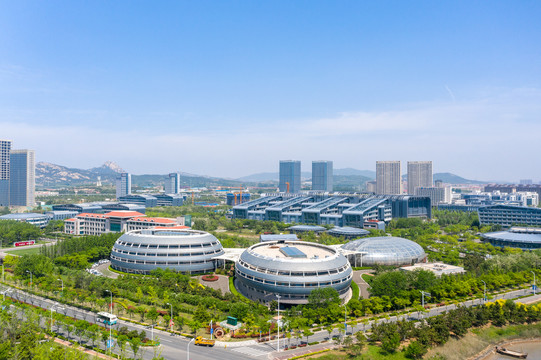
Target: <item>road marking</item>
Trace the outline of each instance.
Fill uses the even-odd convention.
[[[232,351],[235,351],[244,354],[258,357],[259,356],[267,355],[270,351],[267,346],[258,346],[257,348],[253,347],[243,347],[231,348]]]

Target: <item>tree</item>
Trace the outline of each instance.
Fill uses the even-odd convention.
[[[197,307],[193,317],[194,319],[195,320],[204,324],[208,323],[210,320],[210,315],[203,306],[204,305],[198,305],[198,307]]]
[[[159,314],[156,309],[156,308],[153,307],[148,311],[147,316],[152,322],[152,324],[154,324],[159,316]]]
[[[315,309],[320,308],[325,308],[333,304],[340,304],[340,299],[338,291],[330,287],[326,287],[324,288],[318,288],[311,291],[308,297],[308,306]]]
[[[329,325],[330,326],[325,327],[325,329],[328,333],[329,335],[328,339],[329,338],[330,341],[332,333],[334,330],[333,326]]]
[[[400,344],[400,335],[396,333],[394,333],[385,337],[382,341],[381,347],[384,352],[389,353],[394,353],[398,348]]]
[[[412,341],[408,346],[405,351],[405,356],[412,359],[422,359],[422,358],[427,352],[428,351],[426,347],[418,341]]]
[[[141,344],[141,339],[138,337],[134,337],[129,340],[129,344],[134,356],[134,358],[137,358],[137,355],[139,351]]]
[[[303,330],[303,334],[306,338],[306,342],[308,343],[309,341],[309,337],[315,334],[308,328],[304,328]]]
[[[120,355],[121,359],[125,359],[125,357],[126,347],[129,339],[128,338],[126,335],[119,335],[117,338],[117,342],[120,349]]]

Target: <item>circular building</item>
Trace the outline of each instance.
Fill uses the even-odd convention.
[[[298,241],[271,241],[254,245],[244,251],[235,265],[236,278],[235,283],[237,290],[250,299],[267,303],[277,299],[276,295],[280,296],[280,303],[289,304],[307,304],[310,292],[321,287],[331,287],[338,291],[341,298],[345,298],[348,292],[352,278],[352,270],[346,258],[336,250],[326,246],[314,243]]]
[[[225,253],[221,244],[217,238],[210,234],[202,231],[179,229],[156,228],[131,231],[122,235],[114,244],[111,255],[111,264],[114,269],[129,273],[148,274],[153,270],[160,268],[164,269],[168,268],[180,272],[193,274],[213,271],[216,267],[216,257]]]
[[[420,245],[410,240],[397,237],[375,237],[359,239],[349,242],[341,246],[341,248],[348,251],[348,260],[355,266],[390,265],[410,265],[413,263],[420,262],[426,258],[426,254]]]
[[[327,231],[328,234],[332,236],[339,237],[343,237],[347,239],[352,239],[362,237],[367,235],[371,233],[367,230],[358,228],[350,227],[335,227]]]
[[[315,232],[313,233],[317,234],[321,233],[327,230],[326,228],[322,226],[312,225],[295,225],[287,228],[287,230],[293,233],[294,233]]]
[[[508,231],[500,231],[481,234],[482,238],[494,246],[503,247],[513,247],[528,250],[537,249],[541,248],[541,229],[529,228],[512,228]]]

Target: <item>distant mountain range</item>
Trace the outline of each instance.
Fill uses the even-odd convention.
[[[102,184],[114,184],[117,174],[125,171],[119,165],[111,161],[107,161],[102,166],[89,169],[77,169],[44,162],[36,163],[36,184],[40,186],[51,187],[80,185],[87,184],[95,184],[100,176]],[[180,172],[182,186],[198,187],[217,186],[228,186],[233,187],[242,186],[277,186],[279,176],[278,172],[259,173],[246,176],[236,179],[231,179],[203,176]],[[375,180],[375,172],[370,170],[359,170],[351,168],[334,169],[334,185],[336,191],[363,190],[367,181]],[[132,184],[141,187],[150,187],[164,184],[167,175],[151,174],[132,175]],[[452,173],[434,173],[434,180],[441,180],[445,183],[454,184],[482,184],[487,182],[466,179]],[[301,177],[305,180],[311,180],[311,172],[302,172]],[[403,179],[407,180],[407,175],[403,175]]]
[[[369,179],[375,179],[376,175],[375,171],[367,170],[359,170],[351,168],[346,168],[342,169],[333,169],[334,176],[340,175],[341,176],[360,176],[365,177]],[[272,181],[279,182],[279,172],[266,172],[264,173],[258,173],[246,176],[236,179],[243,182],[250,181],[248,182],[259,181]],[[307,180],[312,178],[312,172],[302,171],[300,177]]]
[[[90,169],[77,169],[44,162],[40,162],[36,164],[36,184],[39,186],[49,187],[70,186],[88,184],[95,184],[100,176],[102,184],[107,184],[114,185],[117,175],[124,171],[120,166],[113,162],[107,161],[102,166]],[[240,181],[225,179],[203,176],[180,172],[181,176],[181,185],[193,187],[218,186],[242,186]],[[142,187],[162,185],[165,183],[166,175],[152,174],[146,175],[132,175],[132,185]]]
[[[451,184],[468,184],[473,185],[480,184],[484,184],[491,183],[488,181],[482,181],[466,179],[457,175],[450,173],[445,172],[447,173],[434,173],[433,176],[433,181],[440,180],[444,183]],[[402,177],[403,180],[407,181],[407,174],[404,174]]]

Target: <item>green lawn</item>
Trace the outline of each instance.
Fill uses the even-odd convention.
[[[25,248],[9,250],[5,251],[7,253],[20,256],[24,255],[28,255],[39,254],[40,247],[36,247],[35,248],[31,248],[25,249]]]
[[[382,359],[389,360],[409,360],[405,356],[403,351],[398,351],[392,354],[389,354],[381,352],[381,348],[377,346],[369,345],[363,350],[362,356],[355,357],[348,355],[345,351],[341,350],[335,350],[325,353],[306,357],[306,359],[331,360],[378,360]]]

